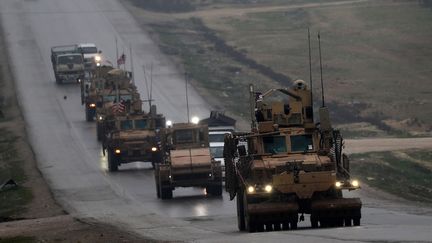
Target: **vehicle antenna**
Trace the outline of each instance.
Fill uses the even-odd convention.
[[[135,80],[134,69],[133,60],[132,49],[132,45],[130,45],[130,52],[131,66],[132,78],[132,82],[135,86]]]
[[[312,122],[313,120],[313,86],[312,69],[311,52],[311,43],[310,34],[310,30],[308,27],[308,40],[309,58],[309,64],[310,82],[311,99],[312,113]]]
[[[149,99],[149,104],[151,108],[152,96],[152,92],[153,76],[153,63],[151,63],[150,70],[150,84]]]
[[[151,108],[151,97],[149,88],[148,84],[148,80],[147,78],[145,65],[143,65],[144,78],[146,87],[147,94],[147,98],[149,103],[149,111]]]
[[[318,32],[318,37],[319,51],[320,67],[321,84],[322,96],[322,107],[325,107],[324,90],[323,79],[323,73],[322,62],[321,45],[320,36],[320,32]]]
[[[188,123],[190,123],[189,110],[188,94],[188,75],[186,71],[185,73],[185,84],[186,94],[186,98],[187,114],[187,119]]]

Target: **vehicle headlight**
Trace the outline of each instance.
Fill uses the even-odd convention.
[[[255,190],[254,186],[249,186],[247,189],[248,193],[254,193],[255,191]]]
[[[194,116],[193,118],[192,116],[191,122],[194,124],[198,124],[200,120],[198,117]]]
[[[340,188],[342,185],[342,183],[338,181],[335,183],[336,188]]]
[[[353,180],[351,183],[351,185],[355,187],[359,187],[359,181],[357,180]]]
[[[90,106],[88,107],[92,107],[92,108],[96,107],[96,104],[92,103],[88,105]]]
[[[264,189],[267,193],[270,193],[271,192],[273,188],[272,189],[272,185],[266,185]]]
[[[100,62],[101,60],[101,56],[97,55],[94,57],[94,58],[96,62]]]
[[[150,149],[154,152],[157,151],[157,147],[153,147]]]
[[[119,149],[115,149],[115,153],[118,154],[122,153],[121,152],[121,150]]]
[[[99,120],[103,120],[103,117],[101,116],[99,116]]]

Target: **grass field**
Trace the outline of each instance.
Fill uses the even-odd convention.
[[[352,155],[352,173],[368,184],[403,198],[416,201],[424,202],[432,204],[432,151],[412,150],[408,151],[382,152]]]
[[[204,1],[188,1],[196,11],[190,10],[188,14],[166,14],[146,11],[139,14],[141,21],[161,44],[161,49],[183,65],[186,71],[192,75],[194,84],[202,94],[209,96],[217,106],[248,118],[247,87],[249,83],[257,84],[261,89],[290,85],[286,80],[303,79],[309,81],[308,59],[307,28],[311,28],[312,38],[313,72],[315,78],[314,91],[318,101],[319,81],[317,32],[321,31],[326,100],[337,109],[332,119],[344,128],[344,123],[367,123],[358,130],[348,127],[344,134],[354,137],[391,135],[395,136],[430,135],[432,131],[432,87],[429,83],[432,76],[432,49],[428,47],[432,40],[432,17],[432,10],[416,2],[371,1],[366,3],[330,5],[331,1],[282,1],[275,0],[261,1],[208,0]],[[316,5],[323,2],[328,5]],[[136,3],[143,1],[129,0]]]

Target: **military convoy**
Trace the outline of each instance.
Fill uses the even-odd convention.
[[[312,228],[320,227],[360,225],[362,202],[357,198],[343,198],[342,190],[354,190],[359,188],[359,182],[350,178],[348,157],[342,153],[343,140],[339,132],[331,127],[327,107],[321,107],[319,111],[320,119],[320,124],[314,124],[311,93],[303,81],[296,81],[294,88],[273,89],[263,93],[255,92],[252,85],[250,89],[252,120],[252,132],[229,135],[225,136],[224,154],[226,170],[226,189],[230,195],[230,200],[237,198],[238,229],[251,232],[267,230],[296,229],[299,219],[304,221],[304,214],[309,214]],[[269,99],[276,93],[286,95],[288,99]],[[238,143],[246,140],[248,149]]]
[[[166,150],[166,154],[163,161],[155,167],[155,178],[157,197],[163,199],[171,199],[173,196],[173,190],[177,187],[201,187],[205,188],[207,193],[216,196],[222,196],[222,168],[220,162],[211,157],[208,136],[208,129],[207,125],[202,125],[190,123],[176,123],[166,129],[164,142]]]
[[[250,85],[251,123],[251,131],[241,133],[231,130],[213,131],[210,136],[217,137],[224,136],[223,142],[218,140],[209,140],[209,129],[207,124],[198,124],[198,122],[178,123],[165,122],[165,116],[156,113],[156,106],[150,104],[149,112],[143,112],[141,98],[132,80],[132,73],[109,66],[102,66],[95,57],[96,46],[89,44],[53,47],[51,51],[51,58],[57,83],[65,81],[76,80],[81,83],[81,101],[85,108],[86,121],[96,120],[96,137],[102,144],[103,154],[108,156],[108,171],[115,172],[121,164],[138,161],[151,162],[153,166],[157,197],[163,199],[171,199],[176,187],[198,187],[205,188],[207,194],[221,197],[223,189],[223,171],[225,175],[225,188],[232,200],[236,197],[238,230],[252,232],[261,231],[296,229],[299,221],[304,220],[304,214],[310,214],[310,223],[313,228],[324,227],[360,225],[362,204],[359,198],[345,198],[342,191],[359,189],[359,181],[351,179],[349,160],[342,150],[343,140],[339,132],[332,128],[327,107],[323,105],[319,110],[320,123],[314,123],[314,115],[312,95],[304,81],[297,80],[292,88],[272,89],[263,93],[257,92]],[[99,63],[95,66],[92,62],[92,58]]]

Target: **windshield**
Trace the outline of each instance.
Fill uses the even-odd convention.
[[[97,53],[97,48],[95,47],[81,47],[80,49],[83,54],[96,53]]]
[[[178,130],[176,131],[175,132],[175,142],[176,144],[187,143],[193,143],[194,141],[193,134],[193,130]]]
[[[224,142],[224,138],[225,134],[209,134],[209,142]]]
[[[215,158],[223,158],[223,146],[219,146],[217,147],[210,147],[210,151],[211,155]]]
[[[269,136],[267,137],[263,137],[264,148],[264,152],[267,153],[271,153],[273,154],[287,152],[285,136]]]
[[[115,95],[107,95],[103,96],[104,103],[105,102],[107,102],[112,101],[112,102],[116,101],[117,96]],[[126,101],[131,100],[132,98],[132,96],[130,95],[120,95],[120,99]]]
[[[305,152],[311,150],[313,150],[313,144],[312,135],[308,134],[310,135],[302,135],[290,136],[291,146],[291,151],[294,152]]]
[[[143,129],[147,128],[147,120],[145,119],[141,119],[133,121],[135,122],[135,128],[139,129]]]
[[[66,56],[59,56],[58,59],[58,64],[64,65],[72,63],[73,64],[81,64],[82,62],[82,56],[80,55],[68,55]]]
[[[126,130],[131,129],[133,128],[133,124],[132,120],[124,120],[120,122],[120,126],[121,130]]]

